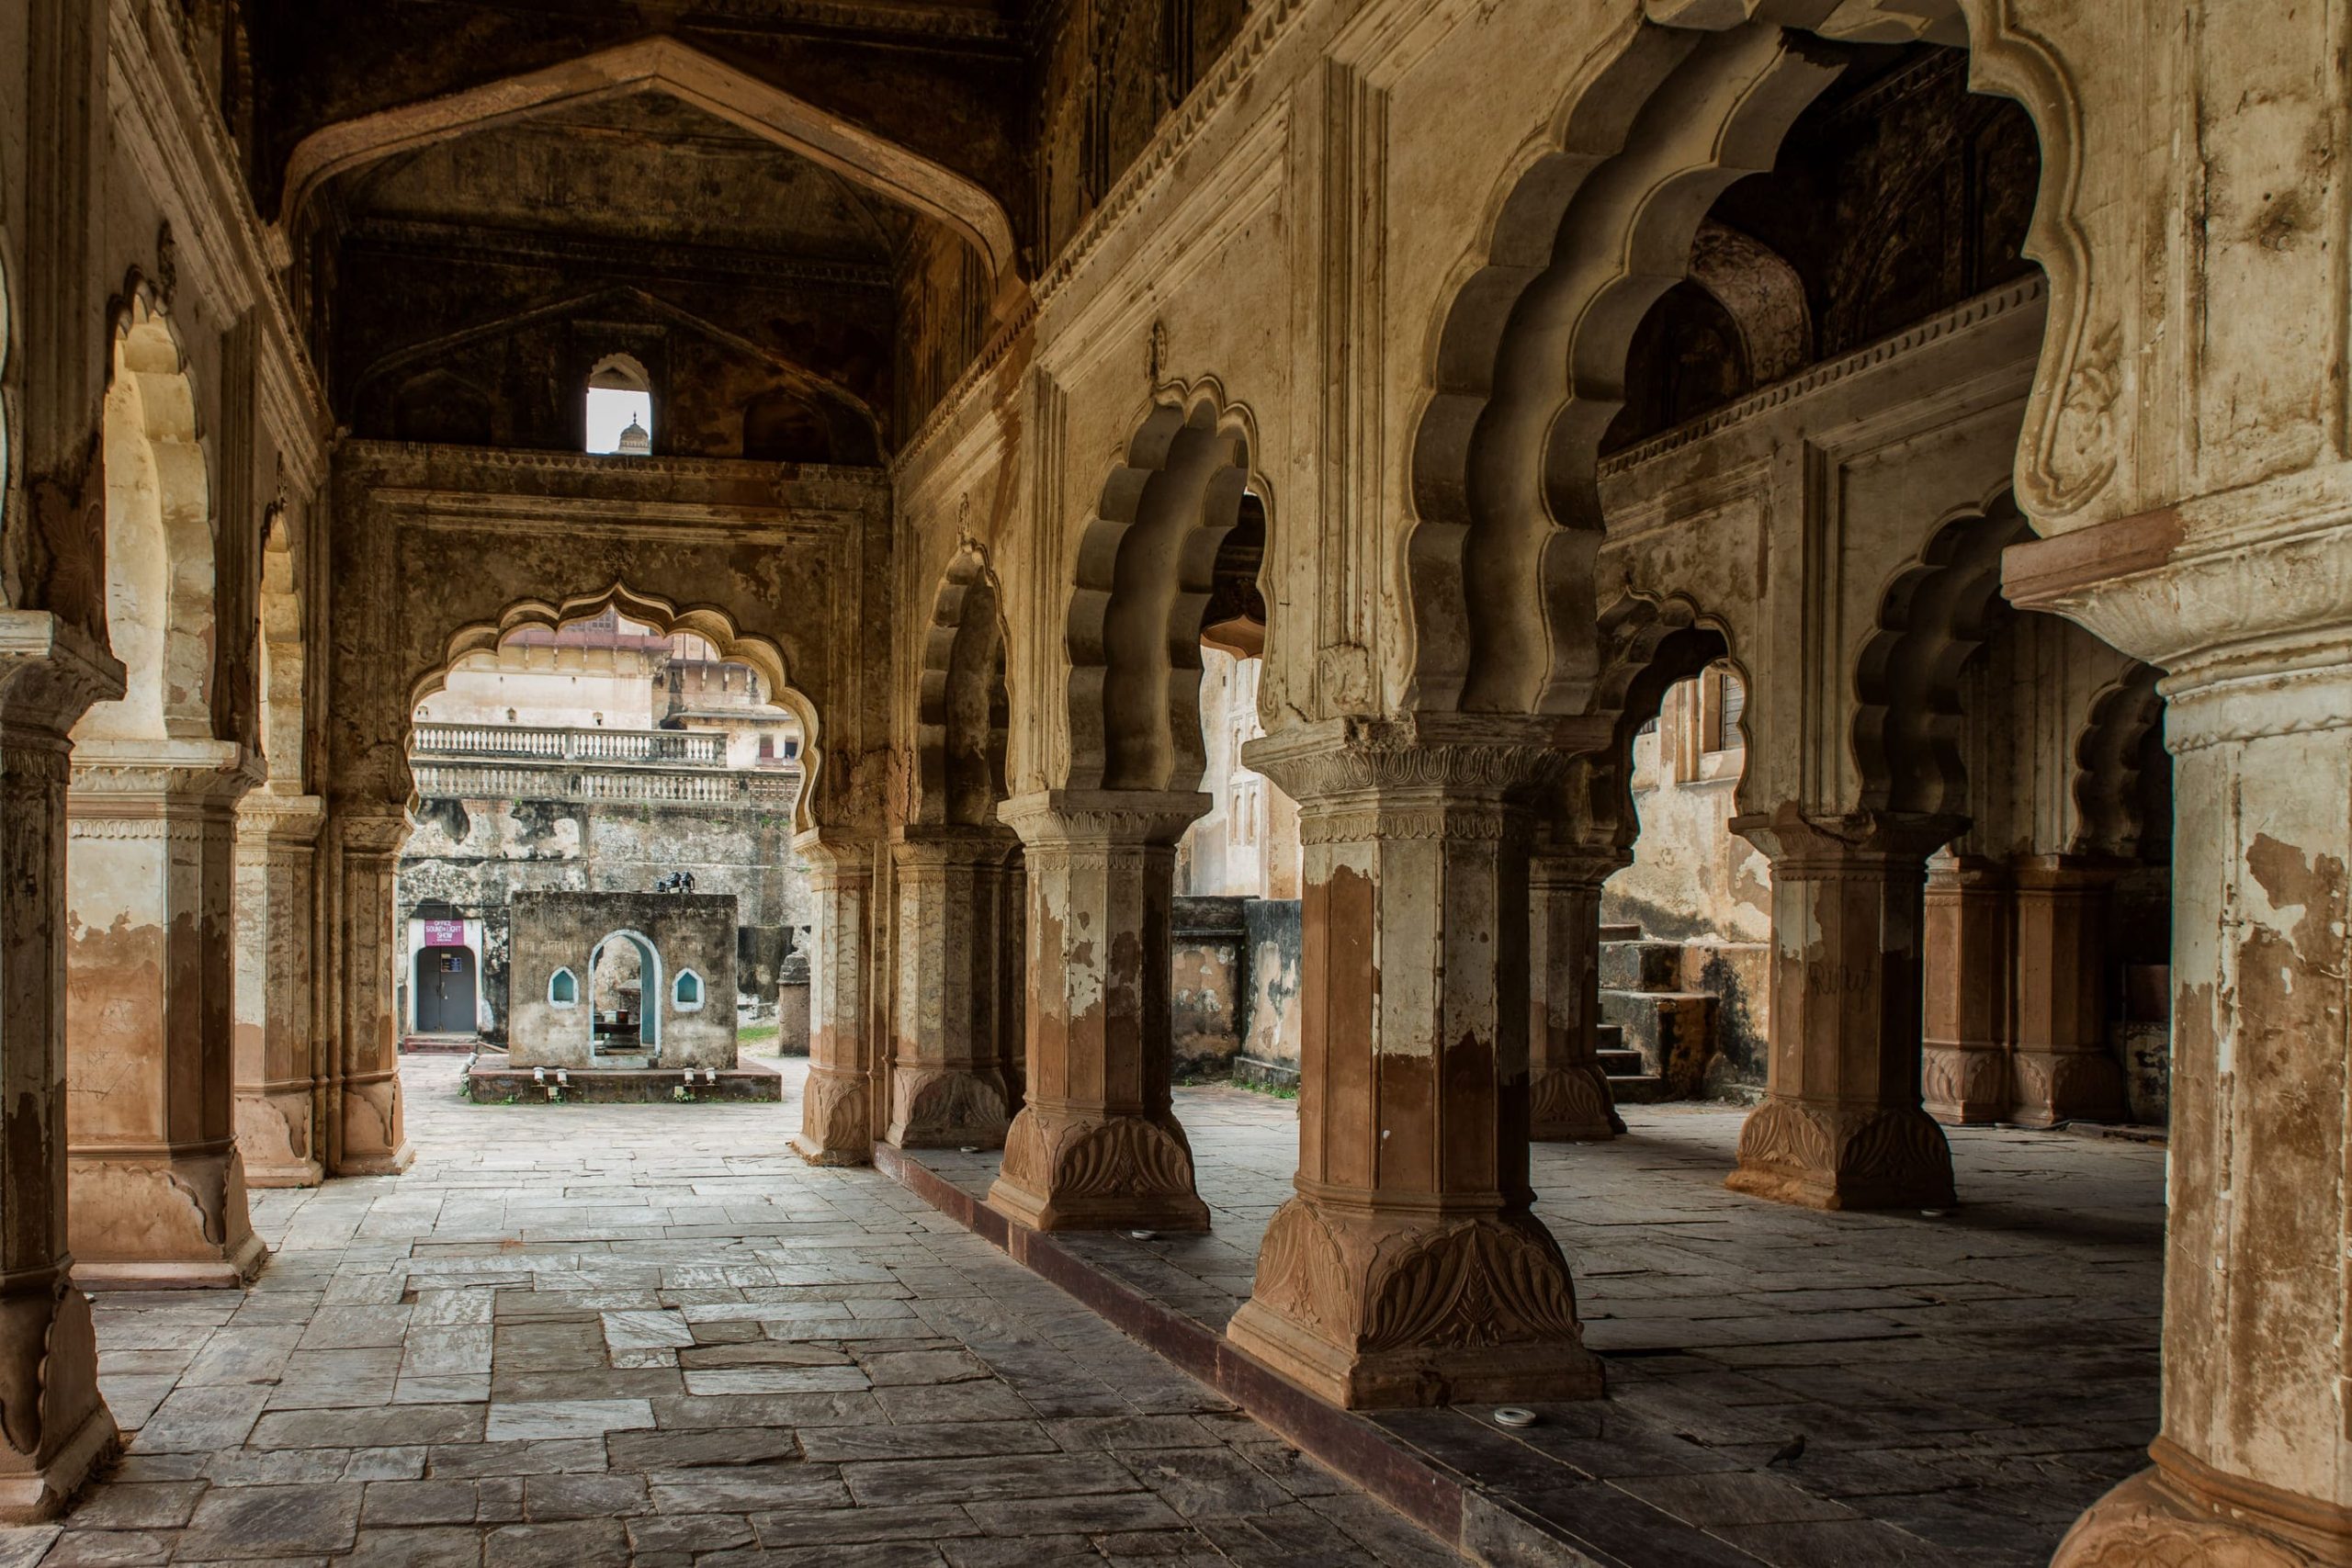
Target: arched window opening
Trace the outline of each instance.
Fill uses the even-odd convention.
[[[567,967],[557,969],[549,982],[548,999],[551,1007],[569,1008],[575,1006],[578,1000],[578,981],[572,971]]]
[[[592,455],[650,456],[654,414],[650,379],[641,364],[628,355],[613,355],[598,362],[588,378],[585,411],[585,451]]]

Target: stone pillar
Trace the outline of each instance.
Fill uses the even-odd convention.
[[[70,729],[91,703],[120,696],[122,668],[85,634],[43,612],[0,611],[0,1521],[26,1522],[53,1516],[118,1445],[117,1428],[98,1389],[96,1344],[88,1302],[73,1281],[67,1227],[65,894]]]
[[[327,1051],[334,1081],[330,1096],[328,1174],[337,1176],[389,1175],[406,1169],[414,1156],[404,1136],[397,1050],[400,1024],[394,1003],[395,913],[394,873],[407,828],[403,815],[336,812],[326,832],[332,861],[329,872],[332,900],[328,975],[336,990],[333,1014],[336,1032]]]
[[[997,1030],[1001,1062],[1008,1090],[1008,1108],[1016,1113],[1025,1100],[1027,1075],[1026,1028],[1027,954],[1026,933],[1027,890],[1025,855],[1016,842],[1011,849],[999,884],[999,969],[997,1000]]]
[[[1006,802],[1000,814],[1023,840],[1028,893],[1027,1100],[1008,1132],[1002,1166],[988,1201],[1009,1217],[1037,1229],[1136,1228],[1172,1231],[1206,1230],[1208,1211],[1195,1194],[1192,1152],[1171,1109],[1172,1044],[1170,927],[1175,840],[1210,804],[1204,794],[1087,790],[1032,795]]]
[[[239,808],[236,842],[235,1128],[248,1187],[304,1187],[317,1184],[323,1173],[320,1133],[325,1087],[316,1015],[316,858],[324,805],[317,796],[263,790],[247,796]]]
[[[867,1055],[867,912],[872,883],[870,851],[862,841],[827,841],[812,831],[795,839],[795,846],[808,862],[814,919],[810,960],[810,1023],[809,1066],[803,1091],[803,1128],[790,1142],[804,1159],[818,1165],[851,1165],[869,1162],[873,1140],[871,1066]]]
[[[1584,1348],[1567,1264],[1554,1238],[1532,1214],[1528,1167],[1529,796],[1565,764],[1566,750],[1600,743],[1578,726],[1448,716],[1410,720],[1325,720],[1250,743],[1244,757],[1298,802],[1304,850],[1300,1162],[1294,1196],[1267,1227],[1251,1294],[1227,1330],[1232,1345],[1321,1396],[1350,1407],[1594,1397],[1603,1390],[1600,1362]]]
[[[1011,835],[1001,829],[908,828],[891,849],[896,868],[899,924],[897,1038],[887,1141],[899,1147],[1001,1146],[1010,1115],[996,1028],[1002,872]]]
[[[1531,862],[1529,1094],[1532,1138],[1546,1141],[1606,1139],[1625,1132],[1603,1069],[1598,1060],[1600,912],[1602,885],[1631,858],[1620,851],[1559,848],[1541,842]]]
[[[2028,1126],[2046,1127],[2073,1119],[2114,1122],[2126,1120],[2123,1074],[2108,1037],[2106,939],[2109,891],[2120,869],[2101,860],[2072,855],[2022,856],[2014,862],[2014,1121]]]
[[[234,1130],[233,885],[236,803],[253,783],[245,753],[235,742],[205,739],[90,739],[76,744],[70,787],[67,889],[69,1222],[77,1280],[86,1288],[233,1287],[253,1275],[267,1254],[252,1229]]]
[[[1926,856],[1965,826],[1957,818],[1862,813],[1838,818],[1809,817],[1787,806],[1772,815],[1736,818],[1731,825],[1771,857],[1773,895],[1772,1021],[1766,1100],[1746,1119],[1730,1188],[1752,1195],[1826,1209],[1946,1206],[1955,1201],[1949,1149],[1941,1130],[1921,1107],[1922,998],[1921,938]]]
[[[2005,1120],[2010,1109],[2010,942],[2007,874],[2002,863],[1990,857],[1941,854],[1929,860],[1924,898],[1923,1090],[1925,1108],[1937,1121],[1949,1124],[1984,1124]]]
[[[2352,533],[2341,509],[2312,518],[2282,508],[2308,492],[2294,489],[2269,513],[2235,495],[2011,549],[2005,572],[2012,599],[2067,613],[2119,647],[2167,671],[2165,739],[2174,756],[2173,1088],[2168,1164],[2162,1430],[2145,1470],[2089,1509],[2057,1551],[2059,1568],[2175,1563],[2254,1568],[2341,1568],[2352,1560]]]

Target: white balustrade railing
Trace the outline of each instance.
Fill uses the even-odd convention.
[[[420,797],[480,800],[525,799],[587,803],[671,805],[769,810],[786,810],[797,798],[803,777],[797,769],[703,773],[466,763],[441,763],[419,760],[412,764],[413,776]]]
[[[622,729],[425,723],[415,725],[411,751],[419,756],[490,756],[536,760],[721,767],[727,762],[727,735],[718,731]]]

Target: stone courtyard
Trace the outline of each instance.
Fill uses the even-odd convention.
[[[1181,1563],[1417,1563],[1454,1560],[1408,1523],[879,1173],[808,1167],[782,1146],[798,1105],[706,1105],[548,1108],[467,1103],[456,1057],[413,1057],[401,1066],[417,1161],[403,1176],[255,1194],[255,1224],[274,1256],[249,1292],[116,1292],[96,1298],[105,1394],[130,1438],[125,1457],[67,1520],[0,1537],[0,1563],[72,1565],[272,1562],[397,1565]],[[2078,1509],[2135,1464],[2154,1419],[2163,1153],[2138,1144],[1984,1130],[1953,1135],[1965,1207],[1943,1217],[1831,1215],[1742,1200],[1720,1187],[1739,1118],[1731,1110],[1630,1108],[1630,1135],[1607,1145],[1538,1147],[1539,1206],[1577,1268],[1589,1341],[1609,1362],[1609,1404],[1544,1407],[1543,1425],[1506,1436],[1466,1409],[1387,1414],[1383,1425],[1409,1444],[1627,1551],[1676,1521],[1636,1562],[1886,1565],[2040,1562]],[[1073,1237],[1091,1261],[1197,1316],[1220,1319],[1247,1292],[1259,1232],[1286,1185],[1295,1113],[1285,1100],[1215,1087],[1180,1092],[1217,1228],[1206,1237]],[[944,1152],[930,1162],[979,1180],[995,1159]],[[1795,1463],[1767,1461],[1798,1433],[1808,1445]]]

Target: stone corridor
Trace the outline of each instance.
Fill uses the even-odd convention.
[[[458,1057],[403,1061],[416,1164],[403,1176],[254,1194],[254,1223],[275,1255],[251,1290],[102,1295],[96,1301],[105,1393],[130,1438],[125,1457],[62,1524],[0,1531],[0,1564],[72,1568],[172,1562],[329,1562],[380,1568],[956,1564],[1098,1562],[1408,1564],[1451,1560],[1389,1510],[1343,1486],[1217,1398],[874,1171],[812,1169],[783,1146],[799,1106],[477,1107],[458,1098]]]

